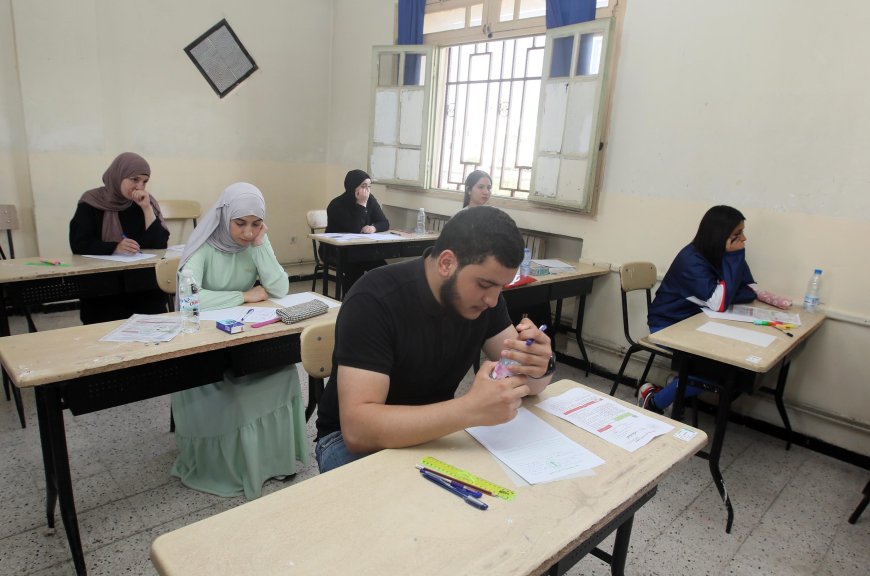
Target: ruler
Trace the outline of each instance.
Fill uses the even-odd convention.
[[[501,498],[505,500],[511,500],[515,497],[515,493],[511,490],[488,481],[462,469],[450,465],[433,457],[426,457],[421,460],[421,465],[427,469],[443,477],[456,480],[470,487],[476,488],[493,496]]]

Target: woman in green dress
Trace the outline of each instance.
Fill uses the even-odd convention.
[[[259,498],[264,481],[297,473],[297,462],[308,463],[309,457],[303,401],[295,365],[239,377],[227,371],[221,381],[172,394],[172,407],[176,425],[176,444],[180,452],[170,472],[188,487],[225,497],[244,494],[247,499]],[[252,184],[236,183],[227,188],[215,204],[204,216],[186,244],[179,269],[190,269],[200,288],[200,305],[203,310],[227,308],[287,295],[289,285],[288,277],[276,258],[266,233],[265,203],[261,192]]]

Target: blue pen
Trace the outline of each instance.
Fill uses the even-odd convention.
[[[243,315],[239,321],[240,322],[244,322],[245,318],[255,310],[252,308],[251,308],[244,314]]]
[[[459,482],[455,480],[451,480],[450,485],[457,489],[474,498],[482,498],[483,493],[472,489]]]
[[[482,502],[476,498],[454,487],[450,484],[435,475],[431,474],[425,470],[421,469],[420,474],[425,478],[435,484],[461,498],[470,505],[480,510],[488,510],[488,504]]]
[[[530,338],[526,340],[526,346],[531,346],[534,342],[534,338]],[[542,324],[539,328],[540,332],[545,332],[547,328],[547,324]]]

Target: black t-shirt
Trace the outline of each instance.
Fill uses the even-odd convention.
[[[333,358],[334,371],[319,402],[317,424],[318,438],[340,429],[339,406],[337,391],[339,364],[389,375],[390,381],[386,405],[424,405],[450,400],[487,339],[498,334],[511,324],[504,299],[500,296],[498,306],[485,310],[476,320],[467,320],[444,308],[436,301],[427,282],[424,270],[425,255],[419,259],[402,262],[370,271],[355,284],[343,302],[337,319],[335,348]]]

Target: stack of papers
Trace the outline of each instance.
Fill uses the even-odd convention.
[[[549,269],[550,273],[568,272],[572,272],[577,269],[572,265],[557,259],[533,259],[531,262],[540,266],[543,266]]]

